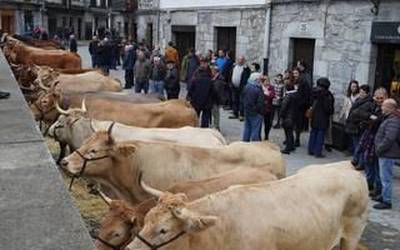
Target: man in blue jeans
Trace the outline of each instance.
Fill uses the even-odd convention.
[[[400,115],[399,104],[393,99],[386,99],[382,105],[382,112],[385,117],[385,119],[380,126],[375,138],[375,147],[376,153],[379,158],[380,176],[382,184],[382,196],[374,197],[373,200],[380,202],[372,207],[376,209],[392,209],[392,191],[393,173],[393,169],[396,159],[400,159]]]
[[[313,103],[311,109],[311,129],[308,146],[308,154],[313,155],[318,158],[323,158],[324,156],[322,153],[325,137],[325,133],[329,126],[329,121],[331,116],[334,112],[334,98],[332,94],[329,90],[330,82],[328,78],[321,78],[317,80],[317,87],[313,89],[312,93],[313,99]]]
[[[243,137],[243,141],[247,142],[252,141],[261,141],[261,129],[263,121],[264,107],[264,94],[260,83],[262,75],[258,73],[259,74],[252,74],[248,82],[243,91],[243,97],[244,113],[245,119]]]

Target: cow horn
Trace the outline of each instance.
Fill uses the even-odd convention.
[[[109,127],[107,132],[110,137],[111,137],[113,126],[114,128],[115,122],[112,122],[110,126],[111,127]]]
[[[143,181],[142,176],[142,172],[141,172],[139,177],[139,181],[140,185],[145,192],[157,198],[160,198],[163,194],[163,192],[154,188],[153,188],[149,186]]]
[[[98,187],[93,186],[88,189],[90,189],[89,192],[90,193],[94,195],[98,195],[108,206],[111,206],[111,204],[113,200],[106,195],[102,192],[100,190]]]
[[[56,87],[60,82],[58,79],[57,81],[56,81],[52,84],[52,88],[55,89]]]
[[[86,98],[83,98],[82,103],[81,109],[83,113],[86,113],[87,112],[86,103]]]
[[[59,105],[58,101],[56,101],[55,104],[57,111],[61,114],[65,115],[69,115],[69,114],[68,110],[63,110]]]
[[[47,91],[51,89],[50,88],[45,86],[44,85],[40,76],[38,76],[36,80],[38,80],[38,84],[41,89],[42,87],[42,89]]]
[[[102,192],[99,190],[98,189],[98,194],[103,201],[109,206],[111,206],[111,204],[113,200],[107,196]]]

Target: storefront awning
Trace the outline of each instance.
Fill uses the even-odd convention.
[[[371,39],[372,43],[383,43],[400,44],[400,22],[374,22],[372,26]]]

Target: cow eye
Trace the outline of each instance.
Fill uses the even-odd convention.
[[[117,231],[115,234],[114,232],[114,237],[119,237],[120,235]]]
[[[91,151],[90,149],[90,153],[96,153],[98,151],[96,149],[92,149]]]
[[[166,234],[167,232],[167,230],[162,228],[159,233],[162,234]]]

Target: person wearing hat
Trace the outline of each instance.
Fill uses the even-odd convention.
[[[309,112],[309,117],[311,120],[311,129],[308,146],[308,151],[309,155],[313,155],[318,158],[324,157],[322,154],[322,150],[324,143],[325,133],[329,126],[330,117],[334,112],[334,100],[333,96],[329,90],[330,82],[328,78],[321,78],[317,80],[317,87],[313,89],[312,97],[313,99],[312,106]]]

